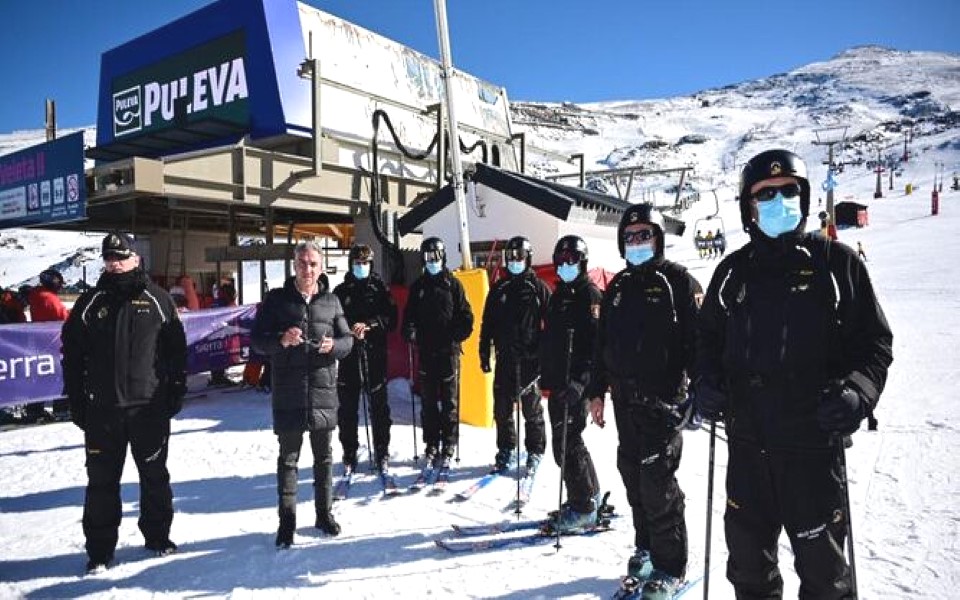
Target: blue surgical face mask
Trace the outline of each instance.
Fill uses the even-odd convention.
[[[354,277],[358,279],[364,279],[368,277],[370,273],[370,263],[354,263],[351,270]]]
[[[779,192],[773,199],[766,201],[760,201],[756,202],[757,210],[757,224],[760,230],[767,236],[771,238],[776,238],[782,234],[794,231],[801,221],[802,215],[799,197],[791,198],[786,198]]]
[[[427,272],[431,275],[436,275],[440,273],[442,269],[442,263],[439,261],[429,261],[425,263],[425,268]]]
[[[510,273],[514,275],[518,275],[524,272],[526,266],[524,261],[508,261],[507,268]]]
[[[655,253],[653,244],[647,243],[649,244],[643,244],[629,245],[625,246],[625,258],[630,265],[634,266],[638,266],[654,258]]]
[[[557,273],[561,280],[567,283],[574,281],[579,274],[579,266],[575,264],[562,264],[556,267]]]

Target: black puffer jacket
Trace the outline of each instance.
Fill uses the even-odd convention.
[[[831,382],[839,380],[856,389],[873,410],[884,387],[892,358],[892,333],[876,297],[866,268],[849,247],[809,234],[798,240],[778,239],[776,243],[752,241],[723,260],[715,270],[700,313],[697,376],[727,394],[726,427],[730,439],[755,443],[767,448],[827,448],[833,443],[830,434],[821,430],[815,418],[822,390]]]
[[[696,330],[698,309],[697,296],[702,294],[702,288],[683,266],[661,258],[656,258],[639,266],[625,268],[611,281],[604,294],[601,310],[593,377],[588,393],[590,397],[600,397],[614,380],[633,380],[640,396],[656,398],[669,403],[679,402],[686,394],[686,374],[692,370],[696,343]]]
[[[290,276],[282,287],[271,290],[267,295],[258,312],[252,338],[255,351],[271,358],[274,431],[330,430],[336,428],[338,403],[336,384],[337,380],[337,360],[346,356],[352,349],[353,340],[339,300],[330,290],[326,278],[321,276],[318,292],[307,303],[296,287],[294,277]],[[279,344],[284,332],[294,326],[299,327],[308,343],[285,347]],[[318,341],[326,335],[335,339],[331,353],[321,354],[310,341]]]
[[[101,275],[95,288],[83,293],[75,304],[62,330],[64,383],[73,413],[81,421],[89,408],[131,407],[155,404],[171,416],[177,412],[185,389],[186,341],[183,327],[172,299],[166,291],[150,281],[140,268],[126,273]]]
[[[540,347],[541,387],[548,390],[562,390],[568,383],[567,371],[568,361],[570,368],[569,381],[586,388],[590,381],[602,294],[585,273],[581,273],[574,281],[569,283],[559,282],[549,301]],[[568,360],[569,330],[574,330],[572,353]]]
[[[413,339],[421,353],[438,353],[447,354],[460,352],[461,343],[469,337],[473,329],[473,314],[462,284],[445,267],[440,274],[433,276],[424,273],[411,285],[408,300],[404,309],[403,334],[406,339]]]
[[[536,275],[533,270],[529,269],[522,274],[514,276],[509,275],[496,283],[490,291],[485,302],[480,332],[479,349],[481,360],[489,361],[491,343],[495,348],[498,361],[537,358],[541,331],[550,296],[550,290]]]

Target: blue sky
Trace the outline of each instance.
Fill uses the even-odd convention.
[[[902,50],[960,51],[960,3],[956,0],[815,0],[787,2],[761,2],[757,0],[483,0],[447,0],[454,66],[506,89],[511,100],[587,102],[671,97],[784,72],[809,63],[825,60],[855,45],[878,44]],[[100,54],[205,5],[210,0],[2,0],[0,26],[0,132],[43,128],[45,97],[56,99],[59,128],[95,125]],[[432,0],[312,0],[308,3],[435,57],[439,56]]]

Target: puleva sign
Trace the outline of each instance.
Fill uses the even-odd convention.
[[[213,119],[226,121],[245,126],[249,119],[247,75],[245,68],[245,38],[242,29],[134,72],[112,79],[113,132],[115,138],[139,135]]]

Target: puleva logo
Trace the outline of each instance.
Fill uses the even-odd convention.
[[[142,112],[141,89],[139,85],[113,94],[114,136],[116,137],[139,131],[142,127]]]

